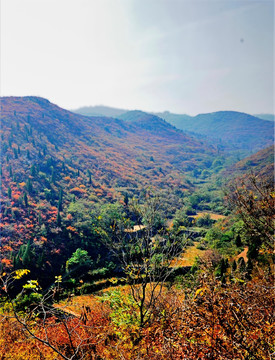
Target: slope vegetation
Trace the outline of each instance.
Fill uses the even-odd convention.
[[[243,113],[231,111],[222,111],[206,114],[200,114],[194,117],[191,117],[187,115],[177,115],[166,112],[158,115],[175,126],[182,130],[197,133],[208,137],[211,139],[216,139],[221,145],[226,144],[229,148],[249,151],[254,152],[270,145],[273,143],[274,137],[273,133],[274,127],[273,123],[269,121],[260,119],[254,116]]]
[[[215,150],[175,129],[163,120],[154,119],[161,124],[161,132],[137,122],[129,123],[123,120],[103,117],[87,117],[75,114],[60,108],[45,99],[34,97],[10,97],[1,99],[1,114],[2,118],[1,137],[2,142],[1,191],[2,200],[1,213],[1,234],[0,261],[7,267],[12,266],[13,262],[19,266],[38,266],[34,271],[47,274],[48,279],[52,269],[59,269],[78,247],[88,249],[95,262],[100,251],[99,237],[106,236],[99,233],[97,222],[104,222],[106,231],[113,225],[111,219],[124,211],[123,207],[127,203],[126,196],[144,197],[149,186],[156,194],[164,193],[166,199],[174,204],[180,203],[178,195],[193,187],[185,178],[185,173],[196,168],[203,168],[205,163],[214,158]]]

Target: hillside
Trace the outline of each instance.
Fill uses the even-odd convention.
[[[231,178],[248,174],[252,173],[252,174],[256,175],[261,178],[274,179],[274,145],[271,146],[260,151],[238,162],[229,168],[223,173],[225,177]]]
[[[216,140],[218,144],[225,145],[229,148],[239,150],[243,150],[249,152],[255,152],[269,145],[273,144],[274,137],[273,133],[274,129],[274,125],[269,121],[260,119],[256,117],[243,113],[231,111],[222,111],[206,114],[202,114],[192,117],[185,115],[177,115],[166,112],[158,115],[181,130],[200,134]]]
[[[100,117],[88,117],[77,115],[52,104],[44,99],[32,97],[24,98],[3,98],[1,102],[2,110],[2,129],[3,155],[20,168],[19,173],[23,170],[28,173],[27,167],[32,163],[41,163],[51,156],[54,161],[61,162],[69,172],[80,172],[87,177],[88,169],[94,179],[109,187],[131,186],[136,187],[154,183],[161,185],[171,183],[172,178],[183,188],[187,186],[184,182],[183,177],[184,172],[199,167],[203,167],[203,163],[208,157],[215,154],[214,149],[182,133],[161,119],[154,117],[154,126],[151,126],[152,122],[145,120],[128,123],[119,119]],[[20,146],[21,156],[17,153]],[[27,160],[26,151],[30,155]]]
[[[152,133],[173,138],[176,134],[180,134],[181,132],[163,119],[155,115],[136,110],[134,111],[129,111],[119,116],[118,118],[141,128]]]
[[[18,252],[17,262],[27,262],[31,259],[26,255],[26,261],[22,260],[30,245],[37,257],[37,267],[47,256],[48,264],[58,269],[79,246],[89,249],[91,255],[100,253],[99,230],[95,230],[99,218],[103,215],[107,231],[112,223],[109,214],[121,214],[126,203],[125,196],[141,198],[145,197],[147,188],[163,197],[175,207],[181,206],[180,195],[194,188],[190,181],[185,180],[185,174],[197,168],[204,168],[209,161],[213,161],[216,151],[208,146],[186,135],[160,119],[162,130],[157,131],[137,122],[130,123],[117,119],[102,117],[87,117],[75,114],[56,106],[45,99],[34,97],[9,97],[1,99],[2,180],[1,233],[1,258],[11,265],[11,252]],[[45,263],[47,278],[52,268]],[[99,205],[105,203],[106,207]]]
[[[0,292],[0,352],[10,359],[46,358],[52,360],[59,358],[70,359],[151,359],[170,358],[207,359],[209,354],[216,359],[236,359],[245,356],[268,360],[274,335],[273,312],[273,269],[274,199],[271,187],[261,187],[261,178],[250,186],[230,189],[230,182],[222,175],[228,190],[227,198],[232,207],[231,211],[222,204],[220,173],[228,163],[230,156],[184,133],[157,116],[135,111],[122,114],[120,119],[101,117],[87,117],[64,110],[44,99],[35,97],[15,98],[1,98],[1,136],[2,144],[1,189]],[[227,176],[233,178],[254,168],[261,176],[266,174],[274,160],[274,148],[270,147],[230,167]]]
[[[161,118],[177,128],[186,132],[190,133],[200,139],[202,138],[207,139],[209,143],[219,144],[219,147],[231,151],[238,150],[248,154],[264,148],[272,144],[274,139],[274,123],[273,125],[274,115],[268,114],[261,114],[253,116],[245,113],[230,111],[221,111],[212,113],[200,114],[196,116],[192,116],[185,114],[175,114],[167,111],[151,114],[152,115]],[[108,116],[122,119],[130,122],[138,116],[140,122],[143,116],[146,122],[151,118],[149,114],[138,110],[130,111],[103,106],[96,106],[94,107],[84,107],[73,111],[88,116]]]

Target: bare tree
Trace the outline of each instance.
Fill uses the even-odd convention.
[[[59,290],[59,285],[61,281],[61,277],[57,277],[55,285],[43,295],[40,293],[40,289],[37,281],[33,280],[28,280],[23,289],[15,298],[10,296],[9,290],[17,280],[21,280],[24,275],[29,273],[29,270],[24,269],[20,269],[13,272],[8,275],[4,273],[0,278],[2,285],[2,300],[10,305],[10,311],[0,314],[0,321],[4,321],[8,319],[15,325],[19,325],[26,338],[35,340],[38,348],[39,343],[49,348],[61,358],[67,360],[80,360],[85,358],[87,351],[94,353],[95,358],[96,346],[100,342],[99,338],[94,336],[95,327],[89,320],[89,312],[85,306],[81,314],[74,314],[66,309],[66,306],[56,308],[51,304],[55,293]],[[20,300],[27,294],[32,295],[32,300],[24,311],[18,307]],[[99,323],[98,328],[103,327]]]
[[[171,230],[161,225],[160,203],[158,197],[148,198],[144,205],[139,205],[136,203],[132,203],[132,210],[136,215],[139,223],[133,228],[126,228],[130,225],[127,221],[123,224],[117,224],[114,227],[114,235],[111,241],[108,241],[107,245],[119,260],[126,276],[127,281],[130,286],[132,296],[138,308],[138,317],[140,329],[151,319],[152,311],[155,307],[159,298],[168,279],[175,269],[172,265],[172,261],[182,253],[186,244],[186,238],[183,234],[177,235]]]

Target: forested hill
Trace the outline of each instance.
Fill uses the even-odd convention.
[[[167,122],[163,119],[155,115],[144,112],[137,110],[129,111],[118,116],[118,118],[127,122],[151,133],[157,134],[161,135],[165,137],[174,137],[175,133],[179,133],[178,129],[173,126]]]
[[[128,111],[128,110],[119,109],[101,105],[96,105],[98,106],[87,106],[72,110],[72,112],[77,113],[82,115],[91,116],[100,116],[113,117],[117,117]]]
[[[161,124],[161,131],[155,127],[144,126],[144,122],[128,123],[122,120],[103,117],[86,117],[64,110],[44,99],[35,97],[10,98],[2,98],[1,105],[3,153],[4,159],[9,159],[11,166],[18,168],[17,173],[25,172],[28,176],[28,166],[41,164],[51,158],[56,162],[56,166],[61,166],[70,172],[81,172],[81,176],[86,177],[89,170],[93,179],[110,188],[125,186],[136,187],[151,184],[159,185],[176,183],[183,188],[188,185],[184,183],[184,172],[198,167],[203,168],[206,161],[216,153],[214,149],[174,128],[160,118],[157,125]]]
[[[86,107],[75,110],[76,113],[88,115],[93,115],[98,114],[122,119],[128,121],[132,121],[137,118],[142,122],[142,117],[148,123],[150,116],[158,116],[177,128],[201,136],[206,137],[223,147],[229,150],[240,150],[247,154],[257,151],[273,144],[274,136],[274,121],[267,121],[272,119],[272,115],[254,116],[244,113],[233,111],[222,111],[210,113],[200,114],[196,116],[192,116],[185,114],[175,114],[168,111],[159,113],[151,114],[140,111],[130,111],[102,106],[97,106],[93,107]]]
[[[193,189],[193,185],[185,177],[187,172],[202,169],[211,164],[217,153],[214,149],[174,128],[163,120],[154,119],[162,124],[162,130],[158,132],[137,122],[130,123],[117,119],[102,117],[86,117],[64,110],[45,99],[34,97],[6,97],[1,99],[1,139],[2,143],[1,190],[1,256],[7,266],[11,266],[12,261],[17,261],[20,266],[31,263],[31,259],[19,260],[29,253],[28,246],[37,249],[36,270],[41,272],[42,263],[47,277],[52,270],[60,267],[77,247],[87,246],[92,254],[95,246],[100,246],[96,240],[99,236],[95,225],[102,213],[107,211],[101,204],[112,205],[115,211],[116,206],[123,206],[127,203],[126,196],[140,198],[145,197],[148,186],[155,193],[160,194],[174,205],[180,204],[179,197],[184,191]],[[104,215],[104,222],[113,217]],[[87,245],[93,238],[94,245]],[[10,253],[19,254],[15,259]],[[46,257],[48,265],[43,261]]]
[[[213,139],[220,140],[221,144],[225,144],[233,149],[246,150],[246,151],[255,152],[272,144],[274,140],[274,125],[272,122],[258,118],[249,114],[232,111],[221,111],[207,114],[202,114],[192,117],[185,115],[180,115],[172,114],[168,112],[160,113],[158,115],[173,125],[182,130],[197,133]]]

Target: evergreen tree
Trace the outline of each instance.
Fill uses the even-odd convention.
[[[31,168],[30,172],[31,170],[31,176],[35,177],[36,175],[36,169],[35,165],[32,165]]]
[[[91,185],[92,184],[91,173],[88,169],[88,183]]]
[[[253,264],[251,258],[248,258],[248,260],[246,266],[246,278],[249,280],[251,280],[251,276],[253,268]]]
[[[26,191],[24,194],[24,198],[23,196],[25,206],[28,207],[28,199]]]
[[[26,185],[26,188],[29,194],[31,194],[33,191],[33,187],[31,179],[28,178]]]
[[[9,167],[9,175],[12,179],[13,174],[11,164]]]
[[[22,262],[23,266],[26,266],[30,264],[31,260],[31,247],[30,242],[29,240],[25,248],[22,258]]]
[[[17,150],[16,148],[13,148],[14,155],[15,159],[18,159],[18,155]]]
[[[8,187],[8,198],[11,199],[12,195],[12,191],[10,187]]]
[[[237,234],[235,241],[235,243],[237,247],[241,247],[242,246],[242,242],[241,239],[240,234]]]
[[[223,257],[220,262],[218,271],[218,275],[222,278],[226,272],[226,263]]]
[[[60,189],[59,194],[58,209],[59,212],[63,211],[63,205],[62,207],[63,197],[63,191],[64,190]]]
[[[51,177],[50,181],[51,183],[55,183],[55,170],[53,166],[51,166]]]
[[[255,259],[257,258],[259,253],[259,249],[262,243],[261,239],[256,237],[251,237],[251,242],[249,244],[248,251],[247,255],[249,259]]]
[[[240,257],[238,260],[238,265],[239,269],[241,272],[245,271],[246,265],[243,257]]]
[[[38,219],[38,224],[41,225],[42,225],[42,218],[40,213],[39,212]]]
[[[129,201],[128,194],[127,192],[124,197],[124,202],[127,207]]]
[[[57,217],[57,226],[61,226],[61,218],[60,213],[58,210]]]

